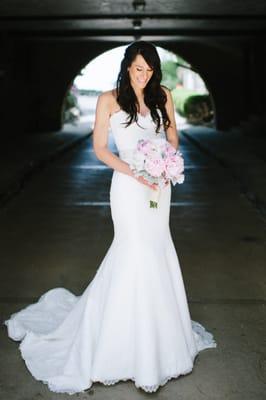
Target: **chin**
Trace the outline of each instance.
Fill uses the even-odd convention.
[[[141,88],[147,87],[146,86],[148,82],[143,83],[139,83],[138,81],[137,85]]]

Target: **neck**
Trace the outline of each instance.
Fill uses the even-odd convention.
[[[137,98],[139,102],[143,102],[142,101],[144,97],[144,89],[142,89],[138,87],[134,86],[136,85],[131,84]]]

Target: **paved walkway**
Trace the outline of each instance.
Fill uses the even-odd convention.
[[[221,165],[229,170],[239,186],[240,191],[250,200],[266,220],[266,138],[259,135],[254,135],[244,136],[240,131],[230,132],[219,132],[213,129],[207,128],[192,127],[183,130],[183,134],[203,152],[215,158]]]
[[[90,127],[84,124],[80,124],[76,126],[72,124],[66,124],[63,130],[52,133],[51,132],[27,135],[21,137],[11,138],[9,142],[2,144],[0,151],[0,167],[1,171],[0,178],[0,206],[5,204],[9,199],[21,190],[28,179],[42,168],[48,163],[59,157],[63,153],[87,138],[91,131]]]

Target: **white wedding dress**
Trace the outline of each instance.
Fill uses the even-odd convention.
[[[78,297],[65,288],[54,288],[43,294],[38,301],[11,315],[9,320],[4,321],[10,338],[21,342],[19,348],[28,369],[35,378],[46,383],[51,391],[73,394],[90,388],[95,381],[110,385],[120,381],[133,380],[136,387],[148,392],[155,391],[169,380],[188,373],[192,370],[195,357],[202,349],[216,347],[216,343],[212,335],[199,323],[191,320],[179,262],[172,239],[169,227],[171,184],[162,189],[157,209],[148,207],[151,189],[129,176],[113,170],[110,193],[111,214],[114,226],[114,238],[93,279],[82,294]],[[110,127],[121,158],[129,162],[132,151],[140,138],[155,138],[155,126],[150,114],[143,116],[138,113],[139,125],[135,122],[127,128],[121,124],[126,118],[127,114],[121,109],[110,117]],[[162,129],[157,137],[166,137]]]

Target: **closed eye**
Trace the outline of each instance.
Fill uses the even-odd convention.
[[[137,67],[137,71],[142,71],[142,69],[138,68]],[[151,72],[154,70],[150,69],[146,71]]]

